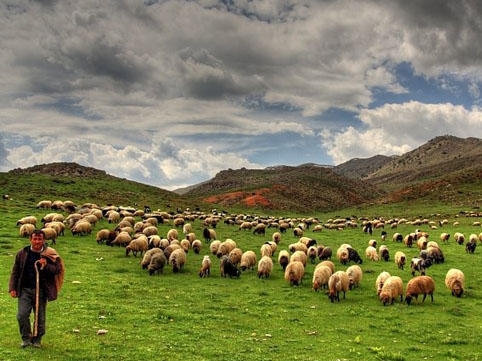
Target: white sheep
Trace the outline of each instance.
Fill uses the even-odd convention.
[[[182,271],[186,262],[186,254],[182,248],[178,248],[173,251],[172,252],[169,257],[169,263],[172,267],[173,272],[176,273]]]
[[[241,257],[240,266],[240,270],[244,271],[248,269],[254,269],[255,266],[257,262],[257,258],[255,252],[251,250],[248,250],[243,253]]]
[[[210,275],[211,269],[211,263],[212,263],[210,258],[209,255],[205,255],[201,263],[201,267],[199,272],[199,276],[202,278],[208,277]]]
[[[349,280],[349,288],[352,289],[355,287],[358,287],[363,277],[363,272],[360,266],[356,265],[352,265],[347,268],[346,272],[348,276]]]
[[[294,285],[298,286],[302,283],[302,279],[304,275],[305,271],[304,265],[301,261],[293,260],[294,261],[290,261],[286,267],[284,274],[284,279],[290,283],[290,285]]]
[[[375,247],[371,246],[368,246],[365,251],[366,258],[372,261],[379,261],[379,256]]]
[[[328,290],[329,288],[328,296],[331,302],[334,302],[335,300],[340,301],[340,297],[339,296],[340,292],[343,292],[343,297],[345,300],[346,293],[349,289],[349,279],[348,274],[344,271],[337,271],[331,275],[328,282]]]
[[[452,296],[461,297],[464,291],[464,287],[465,279],[464,273],[461,270],[453,268],[447,272],[445,279],[445,284],[451,291]]]
[[[379,297],[380,301],[382,302],[384,306],[387,304],[392,304],[396,298],[400,297],[400,302],[404,301],[403,300],[403,282],[401,278],[397,276],[391,276],[386,279],[380,292]]]
[[[384,283],[391,275],[387,271],[383,271],[378,275],[375,283],[375,287],[377,291],[377,296],[379,296],[382,289]]]
[[[34,216],[28,216],[24,217],[20,218],[22,219],[17,220],[16,225],[19,226],[20,226],[27,223],[32,224],[35,226],[36,226],[37,222],[37,218]]]
[[[264,255],[266,256],[262,256],[258,263],[258,269],[257,274],[258,278],[269,278],[273,268],[273,262],[271,258],[271,257]]]
[[[329,279],[333,272],[332,271],[330,267],[326,265],[318,264],[315,268],[314,272],[313,273],[312,283],[312,287],[314,291],[317,291],[322,288],[327,288]]]
[[[454,238],[455,242],[459,244],[460,245],[464,244],[465,240],[465,236],[464,234],[460,232],[456,232],[455,234],[454,232]]]
[[[394,259],[399,269],[403,270],[406,263],[407,258],[404,252],[400,251],[397,251],[395,254]]]
[[[33,232],[35,229],[35,225],[28,223],[20,225],[19,234],[22,237],[30,237],[30,236]]]

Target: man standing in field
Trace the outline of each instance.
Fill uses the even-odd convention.
[[[30,237],[30,245],[21,249],[16,255],[9,282],[9,292],[12,298],[18,298],[18,306],[17,319],[22,340],[21,347],[26,347],[31,345],[35,347],[41,347],[41,338],[45,334],[46,312],[47,301],[52,301],[56,299],[62,285],[65,270],[63,261],[55,250],[47,246],[45,242],[45,233],[41,230],[35,230]],[[30,314],[34,311],[34,325],[32,330],[30,319]]]

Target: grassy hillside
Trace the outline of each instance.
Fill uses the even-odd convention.
[[[482,218],[471,212],[462,212],[446,203],[443,209],[425,204],[401,203],[399,208],[390,204],[326,213],[315,212],[307,214],[325,224],[335,216],[351,218],[359,227],[315,232],[310,228],[303,234],[336,251],[340,244],[349,242],[362,256],[363,278],[359,287],[349,291],[339,303],[330,303],[325,290],[313,292],[311,281],[315,265],[308,262],[301,286],[289,286],[277,261],[278,252],[298,240],[290,229],[284,235],[273,258],[274,268],[269,279],[258,279],[255,270],[246,270],[239,279],[222,278],[219,272],[219,261],[204,242],[200,255],[188,250],[186,267],[176,275],[169,266],[159,275],[150,276],[139,266],[140,257],[126,256],[124,248],[97,245],[94,232],[103,228],[114,229],[116,225],[102,219],[97,222],[91,235],[73,237],[69,231],[58,238],[56,248],[63,257],[67,268],[65,283],[58,300],[48,305],[47,333],[41,349],[20,349],[16,318],[16,301],[9,297],[6,287],[15,252],[29,242],[18,236],[16,221],[25,215],[34,215],[39,219],[52,210],[35,209],[38,201],[45,198],[45,194],[32,194],[30,190],[45,186],[52,193],[57,185],[65,198],[102,205],[116,203],[114,197],[130,203],[141,197],[143,187],[129,194],[120,184],[105,184],[111,193],[99,192],[86,196],[85,192],[104,188],[103,184],[86,185],[81,182],[51,184],[44,177],[36,176],[21,180],[24,186],[13,187],[12,199],[0,202],[0,263],[2,323],[0,329],[0,359],[5,361],[88,360],[116,361],[138,359],[159,360],[235,360],[250,361],[286,359],[295,360],[391,360],[406,361],[420,359],[449,360],[476,360],[479,356],[482,342],[474,330],[480,329],[478,311],[482,304],[481,245],[474,254],[467,254],[463,246],[454,243],[453,238],[441,245],[446,263],[431,266],[427,272],[437,282],[433,302],[420,300],[409,306],[398,301],[385,307],[378,301],[374,286],[377,275],[384,270],[401,277],[405,285],[411,277],[409,269],[399,270],[393,261],[394,252],[401,249],[409,258],[419,255],[419,250],[390,240],[394,232],[409,233],[417,229],[428,232],[431,239],[438,241],[441,232],[480,233],[482,228],[473,224]],[[395,228],[384,227],[388,234],[387,244],[392,258],[389,262],[370,262],[363,256],[369,239],[380,241],[381,228],[370,235],[362,231],[362,217],[391,219],[395,215],[400,218],[405,215],[408,221]],[[254,235],[249,231],[241,231],[237,225],[224,224],[222,217],[216,228],[218,240],[233,239],[243,251],[253,250],[259,258],[261,245],[270,239],[276,228],[268,228],[266,235]],[[465,271],[466,289],[463,298],[454,298],[443,284],[447,270],[454,267]],[[210,255],[213,262],[211,277],[199,279],[198,272],[203,255]],[[204,212],[189,220],[196,235],[202,240]],[[432,229],[429,223],[410,224],[420,216],[437,224],[443,219],[449,220],[442,228]],[[157,227],[162,237],[174,226],[171,219]],[[332,257],[336,270],[344,270],[348,267]],[[292,215],[295,223],[301,221],[289,211],[283,211],[284,219]],[[98,335],[98,330],[107,330],[106,334]]]

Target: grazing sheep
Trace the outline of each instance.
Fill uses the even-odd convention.
[[[347,244],[342,244],[337,250],[337,257],[340,263],[344,265],[347,263],[348,263],[348,256],[349,258],[348,248],[350,247],[352,247]]]
[[[340,298],[339,296],[340,292],[343,292],[343,298],[346,299],[346,293],[349,289],[349,279],[348,274],[344,271],[337,271],[330,276],[328,283],[328,291],[329,289],[328,296],[332,304],[335,300],[340,302]]]
[[[147,269],[151,261],[153,255],[157,253],[162,253],[162,254],[164,257],[165,258],[164,252],[159,248],[154,248],[145,252],[140,264],[141,264],[142,269]]]
[[[410,305],[413,297],[418,300],[418,294],[423,294],[422,302],[424,302],[427,295],[430,295],[431,299],[431,302],[433,302],[433,295],[435,288],[435,283],[433,279],[429,276],[421,275],[423,276],[417,276],[411,279],[407,284],[405,300],[408,305]]]
[[[37,222],[37,218],[34,216],[27,216],[22,218],[18,220],[17,219],[16,225],[19,226],[20,226],[27,223],[32,224],[35,226],[36,226]]]
[[[191,244],[189,240],[185,239],[182,239],[180,242],[181,248],[187,253],[188,253],[190,248],[191,248]]]
[[[317,291],[322,288],[327,288],[329,279],[333,272],[332,271],[329,266],[325,265],[318,264],[315,268],[314,272],[313,273],[312,283],[312,287],[314,291]]]
[[[211,264],[211,260],[209,256],[210,255],[205,255],[201,263],[201,267],[199,273],[199,277],[204,278],[209,276],[210,274]]]
[[[173,228],[172,228],[170,229],[169,229],[166,235],[166,237],[171,243],[174,240],[178,240],[179,238],[179,233],[177,229]]]
[[[161,248],[162,240],[160,236],[158,235],[154,235],[147,237],[148,239],[148,247],[149,249],[154,248]]]
[[[465,235],[463,233],[457,232],[454,235],[454,239],[457,244],[462,245],[465,243]]]
[[[302,237],[304,232],[301,228],[297,227],[293,229],[293,234],[294,236],[300,238],[298,237]]]
[[[359,255],[359,254],[354,248],[350,247],[347,248],[348,252],[348,261],[352,261],[356,263],[361,264],[363,263],[363,261]]]
[[[420,249],[418,250],[423,250],[427,249],[428,240],[427,239],[425,236],[420,236],[422,237],[417,238],[417,247]]]
[[[258,278],[265,278],[265,279],[269,278],[273,268],[273,262],[270,256],[262,256],[259,262],[258,263],[258,269],[257,274]]]
[[[220,245],[221,245],[221,241],[219,240],[214,240],[210,243],[209,248],[210,246],[210,251],[213,255],[217,255],[218,250]]]
[[[430,259],[426,259],[415,257],[417,258],[412,258],[411,263],[411,272],[413,277],[417,271],[420,272],[421,275],[425,275],[426,271],[426,269],[430,267],[432,265],[432,261]]]
[[[332,255],[332,249],[329,247],[323,247],[321,251],[318,255],[319,260],[327,260],[331,259]]]
[[[381,245],[379,248],[379,254],[380,258],[387,262],[388,262],[390,258],[389,253],[388,247],[385,245]]]
[[[414,234],[408,234],[404,237],[403,241],[407,248],[412,248],[414,239]]]
[[[402,234],[400,233],[394,233],[392,237],[392,240],[395,242],[399,242],[399,243],[403,242],[403,238],[404,238]]]
[[[147,269],[149,273],[149,275],[152,275],[157,272],[158,274],[163,272],[164,266],[166,265],[167,261],[167,260],[163,252],[161,251],[162,252],[157,252],[153,254],[147,267]]]
[[[126,247],[126,255],[127,257],[131,251],[135,257],[137,257],[137,253],[140,253],[141,257],[148,249],[148,242],[147,237],[143,236],[132,240],[131,241]]]
[[[389,276],[384,282],[379,295],[379,298],[383,305],[392,304],[396,298],[400,297],[400,302],[404,301],[403,300],[403,282],[401,278],[397,276]]]
[[[306,255],[308,248],[305,244],[300,242],[295,242],[297,243],[290,244],[288,247],[290,252],[293,253],[297,251],[301,251],[305,253]]]
[[[288,251],[286,250],[281,250],[278,255],[278,262],[284,271],[285,271],[286,267],[288,264],[290,259],[290,255]]]
[[[30,236],[33,232],[35,229],[35,225],[28,223],[20,225],[19,234],[22,237],[30,237]]]
[[[274,232],[272,235],[272,241],[276,243],[277,244],[279,244],[281,241],[281,233],[279,232]]]
[[[260,253],[261,257],[266,256],[271,257],[273,252],[272,253],[272,248],[268,243],[264,243],[261,247],[260,249]]]
[[[83,220],[79,220],[79,221],[75,223],[73,227],[71,228],[71,232],[73,236],[76,235],[84,236],[85,235],[91,234],[92,230],[92,225],[90,222]]]
[[[256,234],[265,235],[266,227],[267,226],[263,223],[258,223],[255,227],[253,231],[253,234],[258,235]]]
[[[317,241],[308,237],[301,236],[298,241],[306,245],[307,249],[308,248],[312,246],[315,246],[317,243]]]
[[[184,251],[180,245],[179,243],[173,242],[163,249],[163,251],[167,259],[169,260],[170,256],[173,252],[174,250],[181,249],[184,253]]]
[[[464,292],[464,288],[465,278],[464,274],[461,270],[453,268],[447,272],[445,279],[445,284],[451,291],[452,295],[460,298]]]
[[[222,277],[224,277],[228,276],[231,278],[235,277],[239,278],[241,274],[241,271],[232,263],[227,255],[223,255],[220,260],[220,273]]]
[[[399,269],[403,270],[406,263],[406,257],[405,253],[401,251],[397,251],[395,254],[395,262],[397,265]]]
[[[257,258],[255,252],[250,250],[248,250],[243,253],[241,257],[240,266],[241,271],[244,271],[248,269],[254,269],[255,266],[257,262]]]
[[[370,241],[369,239],[368,246],[370,246],[376,248],[377,244],[377,241],[373,239],[371,239]]]
[[[251,222],[245,221],[241,223],[239,227],[239,230],[251,230],[253,225],[252,224]]]
[[[466,243],[466,245],[465,249],[467,253],[474,254],[477,246],[477,241],[469,240],[470,241]]]
[[[295,251],[290,257],[290,262],[296,261],[300,261],[303,265],[305,267],[306,267],[307,261],[307,256],[304,252],[300,251]]]
[[[106,244],[110,246],[114,246],[115,245],[124,247],[128,245],[131,242],[132,238],[129,233],[125,231],[120,231],[122,232],[119,232],[113,241],[109,243],[106,242]]]
[[[228,256],[231,262],[237,266],[240,264],[242,256],[243,253],[241,249],[237,247],[235,247],[229,252]]]
[[[186,235],[192,232],[193,232],[193,228],[191,223],[185,223],[183,226],[183,234]]]
[[[64,235],[65,226],[62,222],[58,221],[53,221],[45,223],[44,227],[47,228],[52,228],[56,230],[58,236]]]
[[[226,239],[225,241],[221,242],[218,248],[216,256],[219,258],[220,258],[224,255],[228,255],[233,249],[237,247],[236,243],[231,239]]]
[[[42,200],[37,203],[36,208],[38,209],[42,208],[43,209],[50,209],[52,205],[52,201],[48,200]]]
[[[200,254],[200,252],[202,248],[202,243],[199,239],[195,239],[192,243],[192,248],[195,254]]]
[[[54,228],[42,228],[42,229],[44,233],[44,237],[45,241],[51,240],[52,242],[52,244],[56,244],[57,232]]]
[[[169,263],[172,267],[173,272],[176,273],[181,272],[186,262],[186,255],[185,251],[181,248],[180,248],[173,250],[169,257]]]
[[[379,261],[379,256],[375,247],[373,246],[368,246],[365,251],[366,258],[372,261]]]
[[[204,238],[206,243],[208,243],[216,239],[217,237],[215,230],[211,228],[204,228],[203,232],[203,236]]]
[[[427,258],[431,260],[432,264],[437,264],[444,263],[444,257],[443,253],[441,249],[437,247],[428,247],[427,250]]]
[[[305,271],[304,265],[301,261],[295,260],[291,261],[290,261],[286,267],[284,275],[285,280],[289,282],[291,286],[295,285],[297,286],[301,284]]]
[[[363,276],[363,272],[360,266],[356,265],[352,265],[347,268],[346,272],[348,276],[349,280],[349,288],[352,289],[355,287],[358,287],[360,282],[361,282]]]
[[[441,241],[445,243],[447,243],[450,237],[450,235],[451,234],[447,233],[443,232],[445,233],[441,233],[440,238]]]
[[[332,273],[336,272],[335,271],[335,265],[332,261],[328,260],[325,260],[316,265],[316,267],[322,267],[320,266],[324,265],[330,268]]]
[[[314,264],[315,264],[317,256],[318,256],[317,247],[313,246],[310,246],[308,249],[307,254],[308,258],[309,258],[311,263]]]
[[[377,291],[377,296],[379,296],[383,286],[387,278],[391,277],[390,273],[383,271],[378,275],[375,283],[375,287]]]
[[[117,235],[118,234],[114,231],[107,229],[102,229],[98,231],[96,235],[96,242],[99,244],[106,243],[110,243],[114,240]]]

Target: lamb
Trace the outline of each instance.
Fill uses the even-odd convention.
[[[240,266],[241,271],[244,271],[248,269],[254,269],[255,266],[257,262],[257,258],[255,252],[250,250],[248,250],[243,253],[241,257]]]
[[[386,280],[390,277],[391,277],[390,273],[383,271],[378,275],[376,280],[375,285],[377,291],[377,295],[379,296]]]
[[[346,272],[348,276],[349,280],[349,288],[352,289],[355,287],[358,287],[363,277],[363,272],[360,266],[356,265],[351,265],[351,266],[347,268]]]
[[[172,242],[172,243],[167,246],[167,247],[163,249],[163,251],[167,259],[169,259],[171,254],[172,254],[174,250],[181,249],[184,253],[184,251],[180,245],[179,243]]]
[[[314,291],[317,291],[322,288],[327,288],[329,279],[333,272],[332,271],[329,266],[320,264],[318,264],[315,268],[314,272],[313,273],[312,283],[312,287]]]
[[[461,270],[453,268],[447,272],[445,279],[445,285],[451,290],[451,294],[459,298],[461,297],[464,291],[464,286],[465,278],[464,274]]]
[[[286,267],[284,275],[285,280],[289,282],[291,286],[295,285],[297,286],[301,284],[305,271],[304,265],[301,261],[295,260],[291,261],[290,261]]]
[[[127,257],[131,251],[133,253],[135,257],[137,257],[137,253],[140,253],[141,257],[148,249],[148,242],[147,237],[143,236],[137,238],[132,240],[131,241],[126,247],[126,255]]]
[[[346,299],[346,293],[349,289],[349,279],[348,274],[344,271],[337,271],[330,276],[328,283],[328,290],[329,288],[328,296],[332,304],[336,299],[339,303],[340,299],[339,294],[343,291],[343,298]]]
[[[19,234],[22,237],[30,237],[30,236],[33,232],[35,229],[35,225],[28,223],[20,225]]]
[[[183,250],[187,253],[188,253],[190,248],[191,248],[191,244],[188,239],[183,239],[180,241],[180,245]]]
[[[442,233],[441,232],[440,239],[441,241],[445,243],[448,242],[449,238],[450,238],[450,234],[448,233],[444,233],[446,232]]]
[[[240,270],[230,261],[228,256],[227,255],[223,255],[220,260],[220,273],[222,277],[224,277],[228,276],[232,279],[234,277],[239,278],[241,274]]]
[[[400,302],[404,301],[403,300],[403,282],[401,278],[397,276],[389,276],[385,281],[380,292],[379,297],[380,301],[382,302],[384,306],[388,304],[392,304],[396,298],[400,297]]]
[[[380,258],[384,260],[386,262],[388,262],[390,258],[389,253],[388,247],[385,245],[381,245],[379,248],[379,254]]]
[[[201,267],[199,273],[199,277],[204,278],[209,276],[210,274],[211,264],[211,260],[209,256],[210,255],[205,255],[201,263]]]
[[[258,263],[258,269],[257,274],[258,278],[265,278],[265,279],[269,278],[273,268],[273,262],[270,256],[262,256],[259,262]]]
[[[406,263],[406,257],[405,253],[401,251],[397,251],[395,254],[395,262],[397,265],[399,269],[403,270]]]
[[[363,261],[356,250],[354,248],[350,247],[348,247],[348,261],[352,261],[356,263],[361,264],[363,263]]]
[[[286,250],[281,250],[278,255],[278,262],[284,271],[285,271],[286,267],[288,264],[290,259],[290,255],[288,251]]]
[[[317,241],[308,237],[303,236],[299,238],[299,242],[300,242],[306,245],[307,249],[308,248],[312,246],[315,246],[317,243]]]
[[[416,257],[417,258],[412,258],[411,263],[411,272],[413,277],[417,271],[420,272],[421,275],[425,275],[426,271],[426,269],[430,267],[432,265],[432,261],[429,259],[424,259]]]
[[[423,276],[417,276],[411,279],[407,284],[405,300],[408,305],[410,305],[413,297],[418,301],[418,295],[423,294],[422,302],[424,302],[427,295],[431,295],[431,302],[433,302],[433,294],[435,290],[435,283],[433,279],[429,276],[421,275]]]
[[[141,265],[142,269],[147,269],[151,261],[153,255],[157,253],[162,253],[165,259],[165,257],[164,253],[161,249],[157,248],[153,248],[145,252],[142,260],[141,261]]]
[[[365,251],[366,258],[372,261],[378,261],[379,259],[379,257],[376,248],[373,246],[368,246]]]
[[[368,246],[372,246],[372,247],[376,248],[377,244],[377,241],[373,239],[371,239],[370,241],[369,239]]]
[[[164,266],[166,265],[167,261],[166,257],[162,251],[160,251],[152,254],[152,256],[148,265],[147,264],[147,269],[149,273],[149,275],[152,275],[157,272],[158,274],[163,272]]]
[[[193,228],[191,223],[185,223],[183,226],[183,234],[186,235],[192,232],[193,232]]]
[[[173,272],[176,273],[181,272],[186,262],[186,255],[185,251],[181,248],[177,248],[179,249],[176,249],[170,254],[169,259],[169,263],[172,267]]]

